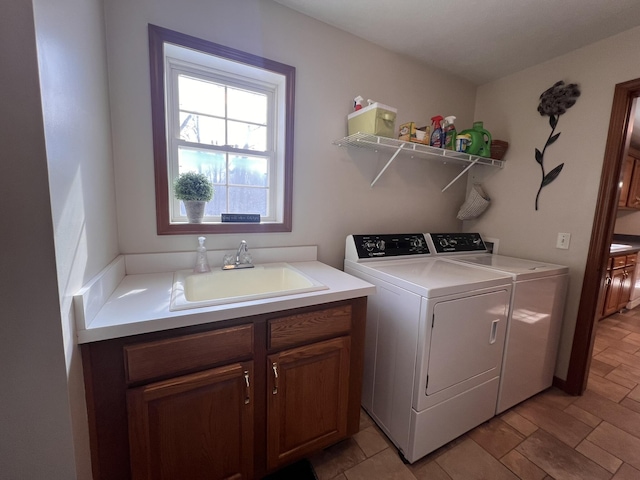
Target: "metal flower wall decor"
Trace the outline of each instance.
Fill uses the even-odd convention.
[[[577,84],[573,84],[565,85],[563,81],[559,81],[540,95],[540,102],[537,109],[541,116],[549,116],[549,122],[551,129],[549,136],[542,151],[535,149],[535,160],[540,166],[542,174],[542,180],[536,196],[535,205],[535,210],[538,211],[538,201],[542,188],[548,185],[557,178],[563,168],[564,162],[545,174],[544,159],[545,150],[559,138],[560,132],[556,134],[555,132],[560,115],[564,114],[570,107],[574,105],[577,99],[580,95],[580,91]]]

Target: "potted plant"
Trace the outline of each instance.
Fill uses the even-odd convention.
[[[207,176],[201,173],[191,172],[187,172],[179,175],[174,182],[174,194],[176,199],[183,201],[186,211],[189,223],[202,223],[205,205],[213,196],[213,186]]]

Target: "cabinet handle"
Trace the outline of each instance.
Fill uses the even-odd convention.
[[[606,286],[610,286],[612,282],[612,278],[609,276],[607,276],[605,282]]]
[[[272,390],[272,394],[274,395],[278,393],[278,376],[277,363],[273,362],[275,363],[272,363],[272,368],[274,375],[274,385]]]
[[[246,386],[245,391],[245,398],[244,403],[249,405],[250,401],[250,385],[249,374],[248,370],[244,370],[244,377]]]

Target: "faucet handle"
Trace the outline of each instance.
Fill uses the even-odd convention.
[[[240,256],[240,263],[243,264],[252,264],[252,255],[249,253],[245,251]]]
[[[232,265],[235,263],[235,259],[234,255],[230,254],[225,254],[223,258],[223,265]]]

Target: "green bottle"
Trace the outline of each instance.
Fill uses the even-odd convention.
[[[472,155],[477,155],[485,157],[490,157],[491,153],[490,149],[491,143],[491,134],[483,128],[483,121],[478,121],[473,123],[473,128],[471,129],[461,131],[460,134],[466,134],[470,136],[471,140],[466,149],[465,153]]]

